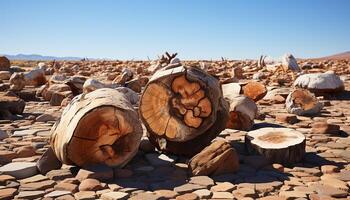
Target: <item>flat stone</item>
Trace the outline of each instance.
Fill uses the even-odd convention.
[[[13,162],[15,163],[10,163],[0,167],[0,172],[1,172],[5,174],[10,175],[17,178],[17,179],[21,179],[30,177],[36,175],[38,172],[36,167],[36,163],[30,162]]]
[[[176,200],[198,200],[199,198],[196,194],[192,193],[185,193],[187,194],[183,194],[181,195],[176,197]]]
[[[142,192],[137,194],[136,195],[129,198],[129,200],[139,200],[143,199],[147,200],[145,199],[150,200],[159,200],[163,199],[162,197],[154,193],[146,192]]]
[[[322,166],[321,167],[321,172],[325,174],[329,174],[339,172],[339,168],[337,166],[331,165],[324,165]]]
[[[82,181],[81,182],[79,186],[79,191],[95,191],[99,190],[103,188],[100,182],[96,179],[93,179],[90,178],[86,179]]]
[[[206,186],[207,188],[213,186],[215,184],[214,181],[214,180],[207,176],[194,176],[190,178],[189,183],[192,183],[193,184]]]
[[[210,190],[206,189],[199,189],[201,190],[197,190],[192,193],[196,194],[200,199],[206,199],[211,198],[212,194],[213,194]]]
[[[257,196],[256,193],[255,189],[253,188],[240,188],[238,189],[233,191],[233,194],[235,198],[240,199],[244,198],[245,197],[250,197],[255,198]]]
[[[324,185],[336,188],[341,190],[348,191],[349,187],[348,189],[347,183],[341,180],[340,180],[333,178],[328,178],[322,179],[322,176],[321,178],[322,180],[318,183],[320,183]]]
[[[8,175],[0,175],[0,185],[5,185],[6,183],[6,182],[15,180],[16,178],[12,176]]]
[[[213,192],[212,199],[233,199],[233,194],[229,192]]]
[[[84,169],[80,169],[77,175],[76,176],[77,179],[81,181],[89,178],[101,180],[109,180],[113,179],[114,175],[113,169],[112,168],[105,165],[94,165],[92,166],[84,167]]]
[[[56,198],[54,199],[56,200],[76,200],[76,198],[75,198],[71,195],[62,195],[64,196],[60,196]]]
[[[48,177],[44,176],[40,174],[37,174],[37,175],[30,177],[20,180],[20,183],[28,183],[37,182],[41,181],[48,180]]]
[[[69,191],[53,191],[49,193],[44,196],[44,197],[49,198],[56,198],[62,196],[71,194],[71,192]]]
[[[201,185],[197,185],[189,183],[182,185],[174,188],[174,191],[180,194],[182,194],[192,192],[199,189],[205,189],[206,187]]]
[[[279,194],[279,196],[286,197],[287,199],[294,198],[307,198],[307,194],[305,192],[301,191],[281,191]]]
[[[178,193],[172,190],[167,190],[161,189],[163,190],[155,190],[154,192],[158,195],[164,198],[168,199],[172,199],[179,195]]]
[[[109,193],[105,193],[101,195],[101,199],[104,200],[123,200],[128,198],[129,194],[124,192],[107,192]]]
[[[16,197],[16,198],[21,199],[36,199],[44,196],[45,195],[45,191],[21,191]]]
[[[210,190],[214,192],[230,192],[234,190],[236,186],[229,182],[222,182],[224,183],[219,183],[216,185],[212,187],[211,188]]]
[[[22,147],[18,147],[13,150],[16,152],[17,156],[17,158],[21,158],[34,156],[36,154],[35,150],[33,146],[20,146]]]
[[[21,184],[20,189],[23,190],[29,191],[30,189],[30,191],[35,190],[45,190],[49,188],[52,188],[56,183],[54,181],[50,180],[44,180],[46,181],[34,182]]]
[[[51,179],[56,181],[63,180],[67,178],[73,178],[73,176],[69,169],[60,169],[56,170],[52,170],[47,173],[46,174],[47,177]]]
[[[54,189],[60,191],[70,191],[68,192],[74,193],[78,191],[78,185],[70,183],[60,182],[58,184],[54,186]]]
[[[39,130],[31,129],[33,130],[29,129],[24,130],[14,131],[13,135],[11,136],[14,137],[21,137],[31,135],[35,135]]]
[[[342,190],[329,186],[318,184],[313,185],[317,194],[329,196],[333,197],[338,198],[346,197],[348,193],[347,191]]]
[[[13,199],[14,195],[16,194],[17,190],[16,188],[7,188],[3,189],[0,189],[0,199]]]
[[[74,198],[77,200],[92,200],[96,199],[96,193],[93,191],[81,191],[79,192],[78,192],[74,194]]]

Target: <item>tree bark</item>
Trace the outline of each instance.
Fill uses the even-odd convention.
[[[113,89],[103,88],[92,92],[88,94],[77,95],[66,108],[63,112],[60,120],[52,127],[51,146],[60,161],[66,164],[75,164],[79,166],[84,166],[97,163],[104,163],[110,166],[124,166],[137,152],[140,142],[142,134],[142,128],[136,112],[131,105],[126,99],[123,94]]]
[[[252,154],[259,154],[264,156],[268,160],[272,163],[278,163],[283,164],[289,166],[301,161],[303,159],[305,152],[306,139],[303,134],[295,130],[287,128],[264,128],[248,132],[245,138],[245,142],[248,152]]]

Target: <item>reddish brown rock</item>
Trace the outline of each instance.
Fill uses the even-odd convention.
[[[239,159],[235,149],[233,149],[229,143],[224,140],[217,140],[215,141],[192,158],[189,163],[189,169],[191,174],[196,175],[216,175],[235,172],[239,169]]]

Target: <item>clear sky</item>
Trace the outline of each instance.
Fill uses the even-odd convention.
[[[263,53],[277,58],[289,51],[297,57],[316,57],[329,55],[350,50],[350,0],[243,0],[239,1],[233,0],[0,0],[0,54],[15,54],[19,53],[58,56],[74,56],[98,58],[133,59],[141,59],[154,58],[165,51],[178,52],[180,59],[218,59],[222,57],[237,59],[256,58]]]

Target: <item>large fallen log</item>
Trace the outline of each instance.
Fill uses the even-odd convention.
[[[293,129],[287,128],[263,128],[248,132],[245,138],[245,142],[247,149],[250,154],[254,154],[256,153],[262,155],[269,161],[272,163],[278,163],[286,165],[291,165],[301,161],[303,159],[305,152],[306,139],[303,134]]]
[[[52,127],[51,146],[57,157],[62,163],[69,164],[74,164],[80,166],[84,166],[97,163],[104,163],[110,166],[123,166],[136,154],[142,135],[142,128],[137,113],[126,99],[123,94],[113,89],[103,88],[92,92],[88,94],[84,94],[76,96],[65,109],[62,114],[61,119]]]
[[[209,144],[212,139],[224,129],[228,118],[228,105],[224,100],[221,92],[219,81],[202,70],[198,68],[181,66],[173,68],[164,68],[156,72],[151,78],[144,91],[140,100],[140,116],[148,131],[148,135],[150,140],[159,150],[171,152],[176,154],[193,155],[197,153],[202,149]]]

